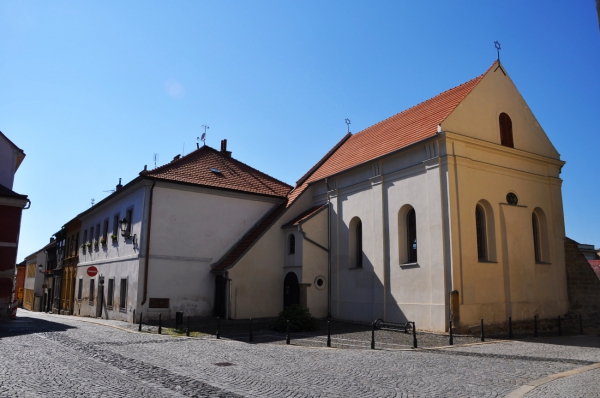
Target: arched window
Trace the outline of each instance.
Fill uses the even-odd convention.
[[[533,239],[535,261],[538,262],[542,261],[541,260],[540,241],[540,236],[539,223],[538,218],[535,212],[531,214],[533,215],[532,216]]]
[[[513,137],[512,122],[509,116],[505,113],[501,113],[499,117],[500,134],[501,140],[501,145],[509,147],[514,148]]]
[[[407,238],[407,243],[408,263],[417,263],[417,244],[416,221],[416,214],[414,209],[411,209],[408,213],[406,218]]]
[[[359,217],[355,217],[350,221],[349,228],[349,260],[351,268],[361,268],[363,265],[363,250],[362,227],[362,222]]]
[[[294,234],[291,234],[289,240],[289,254],[295,254],[295,238]]]
[[[477,247],[478,256],[478,260],[483,261],[488,260],[487,251],[486,223],[485,217],[485,213],[483,209],[480,205],[477,205],[475,214],[476,218]]]
[[[363,260],[362,262],[363,257],[362,240],[362,222],[359,220],[355,228],[355,254],[354,252],[355,258],[355,266],[358,267],[362,267],[363,265]]]

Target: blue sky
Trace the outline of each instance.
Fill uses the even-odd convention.
[[[159,153],[158,166],[171,160],[175,155],[192,151],[205,123],[209,126],[207,144],[218,148],[223,137],[236,158],[292,185],[346,133],[345,117],[351,119],[353,133],[483,73],[496,58],[495,39],[502,43],[501,61],[566,163],[563,172],[563,195],[567,236],[600,246],[598,222],[598,143],[600,36],[594,0],[572,2],[524,1],[493,2],[403,1],[211,1],[47,2],[5,1],[0,3],[0,129],[28,154],[16,175],[14,191],[29,195],[33,206],[23,214],[18,261],[42,247],[65,222],[106,196],[122,177],[124,183],[136,177],[146,164],[153,168],[153,153]]]

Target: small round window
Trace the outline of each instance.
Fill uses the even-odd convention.
[[[316,288],[319,289],[323,289],[325,286],[325,279],[323,276],[319,276],[315,278],[315,282],[314,283]]]
[[[506,199],[508,204],[513,205],[517,205],[518,203],[518,197],[513,193],[511,192],[507,194]]]

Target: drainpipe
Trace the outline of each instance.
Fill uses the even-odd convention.
[[[329,192],[329,188],[328,179],[326,178],[325,180],[327,191],[328,220],[328,275],[327,279],[328,283],[328,318],[331,318],[331,285],[332,287],[331,278],[331,206]]]
[[[153,181],[150,193],[149,204],[148,223],[148,227],[146,237],[145,270],[143,292],[143,297],[141,305],[145,304],[147,297],[147,289],[149,269],[149,257],[150,245],[151,223],[152,216],[153,196],[153,191],[155,187],[156,181]]]

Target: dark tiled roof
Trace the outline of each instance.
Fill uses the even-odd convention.
[[[346,136],[298,181],[297,185],[287,196],[287,201],[278,207],[246,236],[226,258],[217,265],[213,270],[224,270],[234,265],[253,244],[302,193],[312,183],[385,155],[436,135],[438,126],[460,103],[495,65],[497,60],[485,73],[463,84],[442,93],[430,99],[393,116],[351,136]]]
[[[286,228],[298,225],[300,223],[306,220],[323,209],[327,207],[327,203],[319,206],[315,206],[305,211],[289,222],[283,225],[282,228]]]
[[[238,191],[284,198],[292,190],[291,186],[255,169],[208,146],[204,146],[187,155],[155,169],[141,172],[140,176],[165,180]]]
[[[20,199],[27,199],[27,195],[23,195],[19,194],[4,186],[0,184],[0,196],[2,197],[6,197]]]

